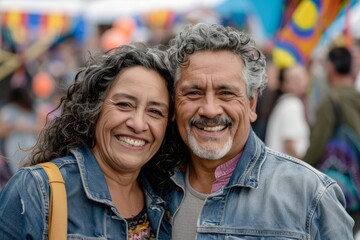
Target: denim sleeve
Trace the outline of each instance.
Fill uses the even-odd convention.
[[[21,169],[12,177],[0,193],[0,239],[4,240],[25,239],[43,239],[47,235],[45,231],[44,222],[45,215],[43,207],[44,208],[47,191],[45,191],[44,182],[40,180],[40,176],[37,172],[32,172],[26,169]],[[36,174],[39,178],[35,178]]]
[[[310,233],[312,237],[311,239],[318,240],[324,239],[335,240],[342,239],[347,240],[354,239],[352,230],[354,225],[354,221],[345,210],[345,199],[343,194],[338,184],[334,183],[328,186],[320,197],[314,212],[313,218],[311,224]]]

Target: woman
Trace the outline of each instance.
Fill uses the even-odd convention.
[[[126,45],[111,51],[92,62],[77,74],[75,83],[70,86],[66,95],[61,101],[60,105],[62,112],[60,116],[55,118],[41,133],[38,141],[31,153],[28,166],[16,173],[1,192],[0,199],[0,239],[47,239],[49,192],[48,181],[44,171],[36,164],[51,161],[59,167],[65,181],[68,205],[68,238],[87,239],[155,239],[163,212],[161,206],[156,205],[162,201],[154,195],[147,181],[140,172],[143,165],[152,159],[149,163],[157,170],[157,175],[168,172],[166,166],[158,167],[154,156],[161,146],[165,148],[163,141],[169,119],[173,112],[173,102],[172,98],[173,82],[167,67],[165,53],[155,49],[148,49],[140,45]]]
[[[280,70],[279,77],[279,88],[277,92],[277,96],[274,100],[274,106],[269,116],[265,138],[265,142],[271,149],[302,159],[309,144],[309,126],[307,120],[305,105],[302,99],[306,99],[306,95],[309,87],[310,79],[309,75],[305,67],[301,65],[295,65]]]

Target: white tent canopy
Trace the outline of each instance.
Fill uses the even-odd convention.
[[[350,20],[351,32],[355,38],[360,38],[360,1],[356,6],[355,5],[351,11]]]
[[[160,0],[107,0],[103,1],[95,1],[89,5],[86,11],[86,18],[92,21],[98,22],[107,21],[118,17],[124,15],[130,15],[136,13],[143,13],[156,10],[173,10],[177,12],[183,12],[192,9],[196,7],[210,7],[215,5],[222,1],[222,0]]]
[[[0,12],[10,11],[31,12],[39,13],[46,12],[54,12],[65,13],[71,15],[76,15],[81,13],[82,9],[85,4],[85,1],[73,0],[53,0],[49,1],[43,0],[0,0]]]
[[[157,10],[172,10],[178,12],[190,10],[199,7],[211,7],[217,5],[224,0],[176,0],[172,1],[166,0],[50,0],[0,0],[0,14],[4,11],[21,11],[44,12],[58,12],[71,15],[81,14],[88,20],[92,22],[110,22],[122,16],[127,16],[144,13]]]

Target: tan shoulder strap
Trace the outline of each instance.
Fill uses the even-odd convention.
[[[49,228],[48,234],[49,240],[62,240],[67,239],[67,221],[68,223],[67,214],[67,199],[66,194],[65,183],[63,179],[60,171],[54,163],[49,162],[38,164],[44,169],[47,174],[49,179],[50,191],[50,204],[49,219],[48,230]]]

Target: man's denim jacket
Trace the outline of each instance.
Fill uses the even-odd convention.
[[[245,147],[229,183],[218,191],[208,196],[197,222],[197,240],[225,239],[246,239],[250,240],[261,239],[324,239],[344,240],[353,239],[352,232],[353,220],[346,212],[344,206],[345,202],[343,194],[338,185],[329,177],[321,173],[302,161],[274,151],[266,147],[255,135],[252,129]],[[164,197],[168,203],[161,235],[165,239],[171,239],[171,224],[183,199],[185,184],[185,172],[177,169],[172,179],[176,185],[169,194]]]
[[[59,168],[63,176],[65,183],[68,202],[68,239],[128,239],[127,232],[127,224],[112,202],[105,178],[97,162],[89,149],[85,148],[72,151],[73,155],[65,157],[59,158],[53,161]],[[8,184],[2,191],[0,197],[0,240],[15,239],[47,239],[49,206],[49,190],[48,181],[44,171],[38,166],[31,166],[19,170],[13,177]],[[145,190],[145,195],[148,215],[152,224],[153,231],[157,233],[161,219],[164,211],[156,204],[162,201],[154,195],[145,179],[140,177],[141,183]]]

